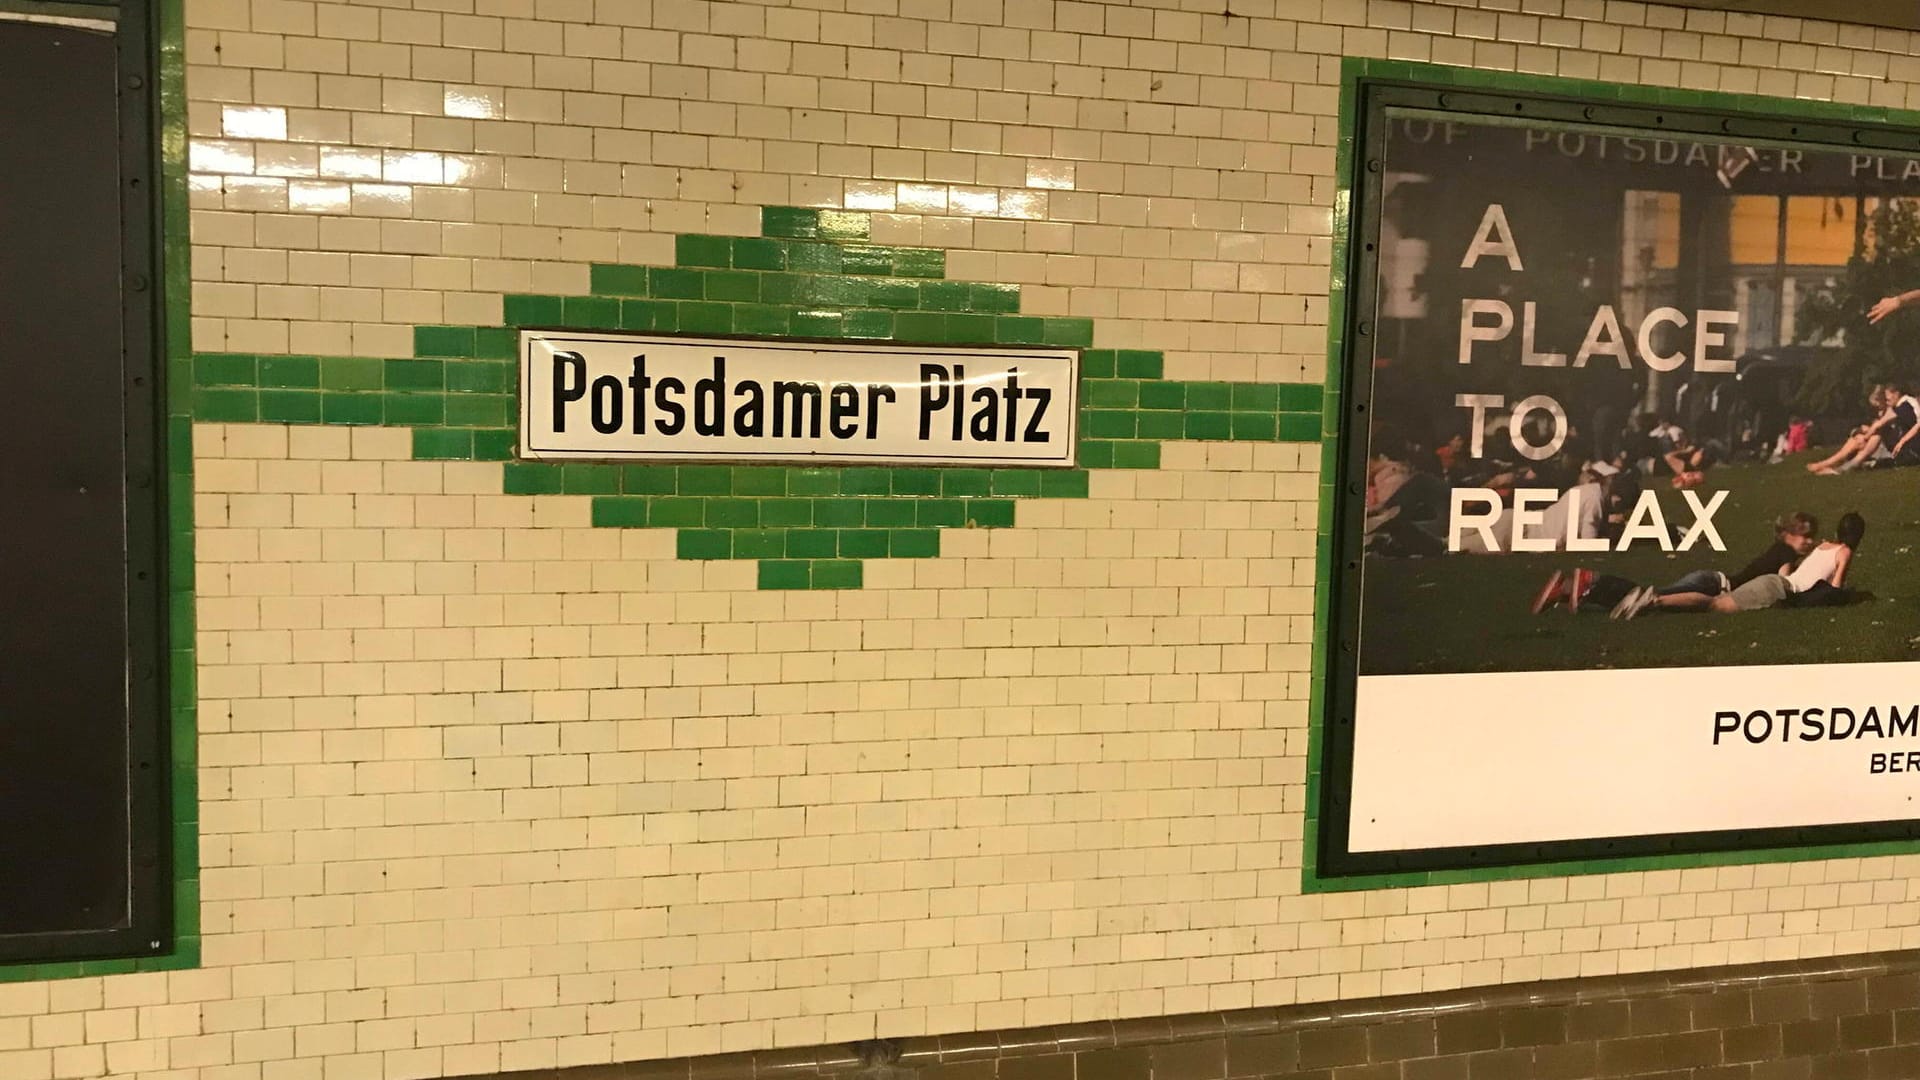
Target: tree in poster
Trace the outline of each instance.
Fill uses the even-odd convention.
[[[1846,347],[1833,361],[1812,366],[1801,388],[1799,405],[1815,413],[1852,408],[1873,383],[1920,375],[1920,319],[1884,317],[1900,304],[1887,302],[1920,290],[1920,206],[1910,199],[1883,199],[1869,217],[1865,241],[1848,262],[1845,272],[1830,286],[1806,299],[1800,309],[1798,319],[1802,340],[1815,343],[1841,337]],[[1876,316],[1863,321],[1861,313],[1877,311]],[[1920,304],[1919,295],[1904,306]]]

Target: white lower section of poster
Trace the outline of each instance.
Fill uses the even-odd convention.
[[[1920,663],[1865,663],[1817,665],[1428,675],[1365,676],[1358,679],[1348,849],[1372,852],[1898,820],[1920,817]]]

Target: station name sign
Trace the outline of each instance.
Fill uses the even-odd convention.
[[[1074,464],[1078,354],[1075,350],[929,347],[803,343],[530,331],[521,336],[520,457],[532,460],[724,460],[1062,466]]]

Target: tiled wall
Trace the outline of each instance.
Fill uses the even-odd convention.
[[[196,482],[203,964],[200,969],[0,984],[0,1078],[133,1076],[148,1080],[389,1080],[1211,1010],[1920,945],[1915,857],[1841,860],[1301,895],[1316,475],[1310,386],[1323,378],[1340,56],[1381,56],[1539,73],[1904,106],[1920,73],[1908,34],[1597,0],[1489,0],[1484,5],[1306,0],[1109,4],[1022,0],[851,0],[789,5],[699,0],[186,0],[192,265]],[[1089,343],[1086,467],[1030,488],[992,471],[532,468],[507,462],[505,328],[556,319],[561,322],[925,338]]]

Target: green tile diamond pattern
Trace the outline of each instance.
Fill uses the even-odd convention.
[[[417,326],[412,358],[378,358],[201,353],[193,359],[192,407],[199,421],[406,426],[412,429],[415,459],[504,461],[506,493],[590,495],[594,525],[612,528],[675,528],[679,558],[696,560],[758,560],[758,584],[765,589],[859,588],[865,558],[935,558],[943,529],[1011,527],[1019,498],[1086,498],[1090,469],[1157,469],[1165,440],[1318,441],[1322,426],[1322,386],[1166,380],[1160,352],[1093,349],[1089,319],[1021,315],[1019,286],[946,280],[941,250],[872,244],[868,214],[771,206],[763,211],[762,237],[677,236],[674,266],[594,265],[587,296],[514,294],[504,297],[502,327]],[[524,328],[809,338],[935,345],[1024,345],[1082,349],[1079,468],[1048,469],[569,464],[515,462],[518,334]]]

